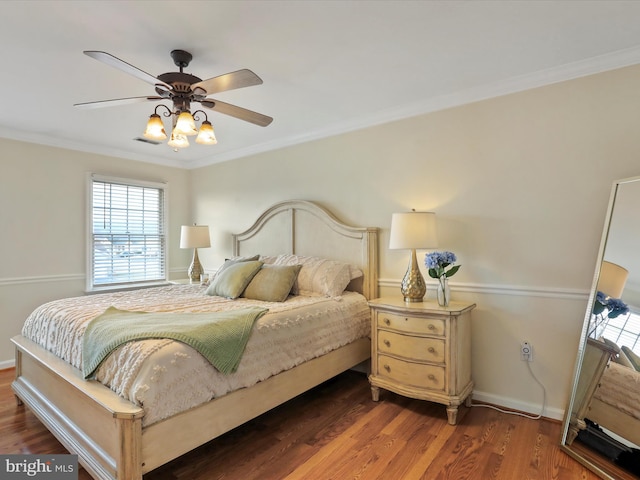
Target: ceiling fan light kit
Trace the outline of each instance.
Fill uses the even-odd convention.
[[[162,103],[158,105],[150,116],[143,137],[156,141],[166,141],[167,136],[162,119],[157,110],[162,107],[167,110],[161,114],[173,118],[171,136],[167,144],[176,150],[189,146],[188,136],[197,135],[195,142],[204,145],[216,145],[217,141],[213,127],[204,110],[197,110],[191,114],[191,102],[199,103],[205,108],[221,113],[264,127],[268,126],[273,121],[271,117],[207,97],[212,94],[249,86],[262,84],[262,79],[248,69],[239,70],[202,81],[199,77],[182,72],[192,59],[192,54],[183,50],[173,50],[170,54],[180,71],[161,74],[155,77],[105,52],[97,51],[84,51],[86,55],[134,76],[153,85],[158,96],[134,97],[76,104],[74,106],[82,108],[94,108],[138,102],[168,100],[172,102],[172,109]],[[198,130],[195,122],[200,120],[199,113],[205,117]]]

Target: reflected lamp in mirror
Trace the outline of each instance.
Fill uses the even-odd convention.
[[[180,248],[194,248],[192,261],[188,269],[188,276],[192,284],[193,283],[200,283],[200,275],[204,273],[204,270],[199,260],[197,250],[199,248],[206,248],[210,247],[210,242],[209,227],[201,225],[185,226],[181,226]]]
[[[629,272],[628,270],[614,263],[603,260],[597,286],[597,290],[609,297],[618,299],[622,297],[622,296]]]
[[[401,291],[405,302],[421,302],[426,292],[426,286],[424,278],[419,269],[416,256],[416,249],[431,249],[437,247],[437,238],[435,213],[431,212],[411,212],[392,214],[389,249],[407,249],[411,251],[409,266],[401,283]]]

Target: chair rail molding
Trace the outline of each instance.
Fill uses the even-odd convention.
[[[450,283],[449,284],[452,291],[467,292],[483,294],[506,295],[535,297],[556,298],[587,301],[589,294],[589,290],[585,289],[578,289],[555,287],[545,287],[493,284],[467,283]],[[379,287],[400,288],[401,284],[401,279],[393,279],[379,278]],[[432,290],[437,288],[437,281],[427,281],[427,288]]]

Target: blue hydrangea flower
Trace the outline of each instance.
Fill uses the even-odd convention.
[[[457,256],[452,252],[444,251],[442,252],[432,252],[425,255],[425,265],[428,270],[429,276],[433,278],[439,278],[443,276],[450,277],[456,273],[460,267],[460,265],[452,266],[457,260]],[[452,267],[448,269],[448,271],[446,267]]]
[[[609,315],[608,313],[609,318],[615,318],[620,315],[627,314],[629,313],[629,309],[628,305],[624,303],[621,299],[610,298],[607,306],[609,309]]]
[[[605,310],[607,311],[606,316],[610,318],[615,318],[620,315],[626,315],[630,312],[628,305],[620,299],[613,298],[608,296],[599,290],[596,295],[596,299],[594,303],[593,312],[595,315],[604,314]]]

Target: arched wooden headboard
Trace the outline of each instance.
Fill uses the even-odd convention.
[[[338,220],[332,213],[315,203],[302,200],[290,200],[275,204],[262,213],[250,228],[243,232],[232,235],[234,256],[255,254],[268,255],[291,254],[320,257],[357,265],[364,273],[364,277],[353,281],[348,288],[362,293],[368,300],[378,296],[378,227],[356,227],[347,225]]]

